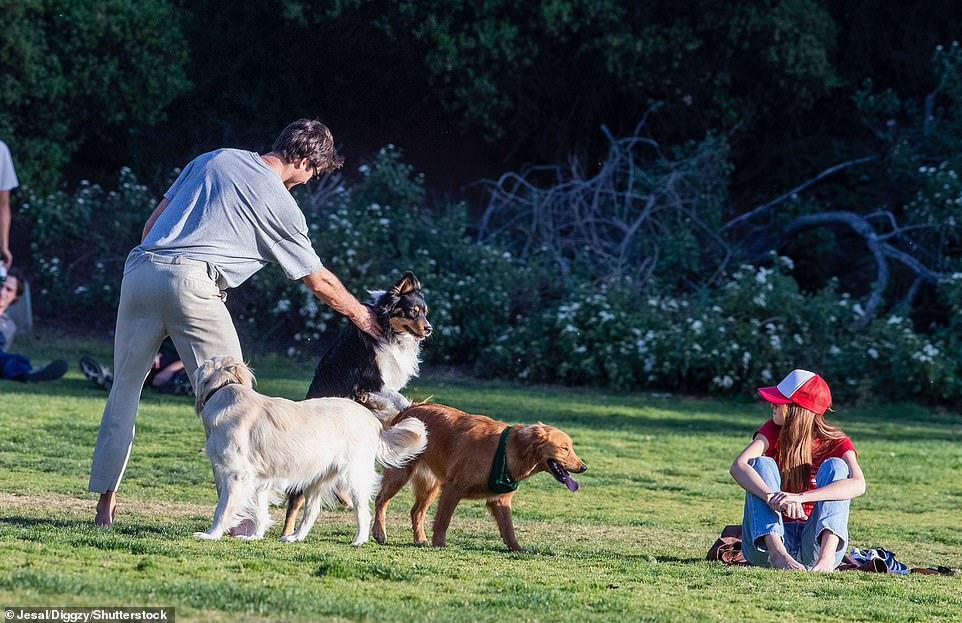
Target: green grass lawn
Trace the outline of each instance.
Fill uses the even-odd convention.
[[[822,575],[733,567],[705,561],[705,553],[725,524],[740,522],[743,495],[726,470],[770,411],[763,403],[681,399],[441,378],[425,373],[406,393],[513,423],[544,422],[567,430],[588,467],[575,494],[544,473],[522,484],[513,504],[518,538],[529,553],[508,553],[481,501],[464,501],[456,512],[444,550],[412,546],[409,519],[410,493],[405,489],[389,507],[389,544],[352,548],[353,514],[339,509],[324,513],[305,543],[279,543],[277,524],[264,541],[198,541],[190,535],[209,526],[216,498],[210,466],[202,452],[203,431],[189,398],[145,393],[114,529],[96,528],[92,522],[96,496],[86,491],[90,459],[106,394],[81,377],[75,360],[86,351],[109,360],[110,345],[59,338],[18,337],[18,346],[42,364],[56,353],[67,353],[73,369],[62,381],[31,386],[0,380],[0,605],[173,606],[180,621],[811,621],[962,621],[962,577],[902,576],[850,572]],[[892,549],[908,566],[962,566],[962,417],[957,413],[907,404],[860,409],[839,405],[834,419],[855,441],[868,484],[866,495],[854,501],[850,526],[852,545]],[[273,358],[253,358],[262,393],[301,398],[309,382],[313,364],[295,365]]]

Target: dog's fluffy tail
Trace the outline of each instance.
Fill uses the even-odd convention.
[[[384,429],[380,433],[380,441],[376,459],[383,465],[389,467],[401,467],[425,450],[427,443],[427,431],[423,422],[415,418],[408,418],[397,424]]]

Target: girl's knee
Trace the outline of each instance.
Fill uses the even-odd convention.
[[[832,457],[823,462],[817,471],[816,481],[819,487],[832,482],[850,477],[850,471],[846,462],[840,458]]]
[[[780,484],[780,474],[776,461],[770,457],[763,456],[750,459],[749,464],[763,479],[768,485]]]

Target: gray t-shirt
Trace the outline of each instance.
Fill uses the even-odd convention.
[[[165,256],[179,256],[206,262],[219,272],[217,280],[222,287],[236,287],[269,262],[278,264],[289,279],[298,280],[321,268],[322,264],[311,244],[304,215],[276,172],[255,152],[233,149],[220,149],[200,156],[189,163],[164,196],[170,202],[153,226],[143,243],[132,252],[145,251]]]

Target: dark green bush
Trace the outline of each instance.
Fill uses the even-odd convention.
[[[0,31],[0,135],[10,146],[22,183],[46,190],[55,187],[62,170],[85,140],[105,140],[117,150],[131,126],[154,123],[163,118],[165,106],[190,86],[183,72],[188,53],[178,21],[176,4],[165,0],[101,0],[97,2],[46,2],[39,0],[0,1],[3,27]]]

